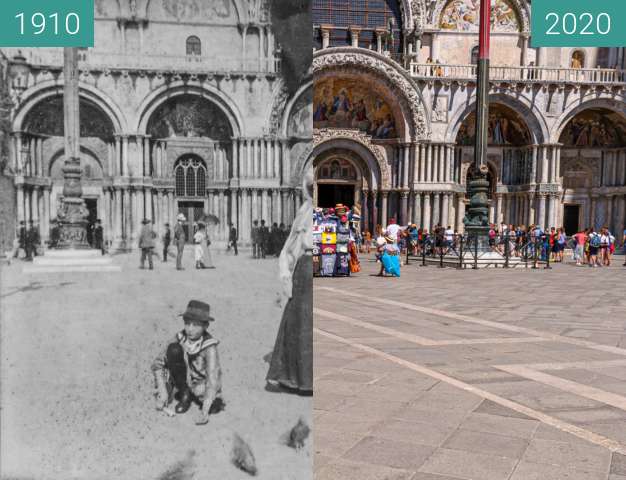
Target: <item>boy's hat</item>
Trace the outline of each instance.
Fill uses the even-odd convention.
[[[207,324],[215,320],[214,318],[210,316],[210,305],[206,303],[200,301],[194,300],[190,300],[187,307],[186,311],[183,313],[181,315],[185,321],[198,322]]]

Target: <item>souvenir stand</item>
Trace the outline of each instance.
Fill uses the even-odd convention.
[[[339,204],[334,208],[324,209],[316,208],[313,214],[313,266],[314,276],[333,277],[349,276],[352,272],[360,270],[355,254],[354,240],[351,230],[351,218],[358,222],[361,218],[350,211],[344,206]]]

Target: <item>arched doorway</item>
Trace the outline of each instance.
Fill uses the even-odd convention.
[[[357,193],[360,189],[361,185],[361,180],[356,167],[347,156],[339,154],[320,162],[315,169],[315,181],[316,187],[315,198],[315,202],[317,206],[324,208],[334,207],[336,204],[341,203],[351,208],[358,202]]]
[[[50,220],[56,216],[62,198],[64,179],[62,169],[64,161],[64,115],[62,95],[53,95],[42,100],[27,112],[22,123],[21,144],[28,147],[27,161],[24,166],[24,173],[27,178],[24,185],[25,204],[23,208],[23,214],[18,213],[19,221],[23,218],[38,223],[43,240],[48,238],[50,227]],[[97,105],[91,101],[80,97],[80,156],[82,172],[82,196],[89,212],[89,227],[93,226],[97,217],[102,219],[106,240],[111,240],[110,208],[105,199],[103,188],[104,178],[111,176],[115,129],[112,119]],[[42,190],[40,186],[42,182],[49,182],[49,187]],[[91,228],[88,228],[88,240],[91,240]]]
[[[589,227],[598,228],[606,225],[614,232],[621,230],[624,224],[623,214],[620,210],[624,201],[620,191],[626,183],[626,169],[623,165],[626,154],[626,118],[621,114],[606,108],[589,108],[579,112],[568,121],[562,130],[559,139],[561,145],[561,172],[563,191],[563,208],[562,221],[566,228],[571,231]]]
[[[194,231],[192,226],[203,217],[206,207],[207,199],[206,190],[207,172],[206,163],[199,156],[192,154],[188,154],[179,158],[176,162],[174,167],[175,185],[175,193],[177,201],[177,212],[184,215],[186,219],[185,225],[187,240],[191,242]]]

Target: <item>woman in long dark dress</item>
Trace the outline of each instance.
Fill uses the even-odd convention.
[[[279,386],[303,394],[312,394],[313,384],[313,354],[312,349],[313,335],[312,311],[313,307],[312,280],[312,200],[313,177],[311,171],[305,176],[304,185],[305,199],[299,210],[279,259],[280,275],[284,295],[288,300],[283,313],[267,377],[267,382],[274,386]]]

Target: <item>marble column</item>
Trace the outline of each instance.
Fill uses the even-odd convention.
[[[413,221],[420,229],[422,225],[421,197],[421,194],[418,192],[414,192],[413,205]]]
[[[546,195],[541,192],[538,196],[537,219],[537,224],[544,229],[546,228]]]
[[[441,209],[440,211],[441,203],[441,194],[437,192],[433,194],[432,205],[432,225],[441,224]]]
[[[403,178],[403,183],[402,185],[403,189],[408,189],[409,183],[409,179],[410,157],[410,153],[411,147],[409,143],[404,146],[404,155]]]
[[[45,186],[43,190],[43,227],[44,229],[42,233],[45,235],[44,240],[48,240],[49,238],[50,225],[51,215],[51,186]]]
[[[24,209],[25,201],[25,197],[24,188],[23,184],[17,184],[16,187],[17,199],[16,201],[18,226],[20,221],[26,221],[25,214],[25,207]]]
[[[129,139],[127,135],[121,136],[121,168],[122,176],[129,176],[129,162],[128,153]]]
[[[372,194],[372,221],[373,229],[372,234],[374,237],[376,228],[379,223],[378,209],[378,205],[379,191],[373,189]]]
[[[496,212],[494,220],[494,222],[498,225],[502,222],[504,218],[503,211],[503,195],[500,193],[496,193],[496,206],[495,210]]]
[[[38,226],[39,222],[40,202],[40,188],[41,187],[37,186],[32,187],[31,200],[31,217],[35,226]]]
[[[528,195],[527,202],[527,212],[526,225],[529,226],[535,224],[535,219],[536,215],[535,208],[535,197],[532,193]]]
[[[457,197],[457,221],[456,228],[459,233],[464,232],[464,222],[463,222],[465,215],[465,199],[464,194],[458,194]]]
[[[446,145],[438,145],[437,150],[438,148],[438,157],[437,161],[438,163],[438,167],[437,182],[441,183],[445,182],[445,163]]]
[[[369,191],[365,189],[362,192],[361,220],[361,231],[370,230],[369,221],[369,204],[368,206],[369,198]]]
[[[388,201],[389,191],[382,191],[381,193],[382,197],[381,214],[381,220],[383,228],[386,228],[388,221],[387,214],[388,216]]]
[[[450,209],[449,200],[449,194],[447,193],[443,193],[442,196],[441,219],[441,223],[444,228],[446,228],[449,224],[449,207]]]
[[[432,216],[431,207],[431,196],[430,192],[425,192],[424,195],[423,218],[423,228],[429,232],[430,232],[431,228],[431,214]]]
[[[404,226],[410,223],[407,215],[409,191],[405,190],[400,192],[400,215],[399,224]]]
[[[431,144],[427,144],[426,147],[426,176],[425,181],[428,182],[432,182],[433,174],[432,153],[433,145]]]

